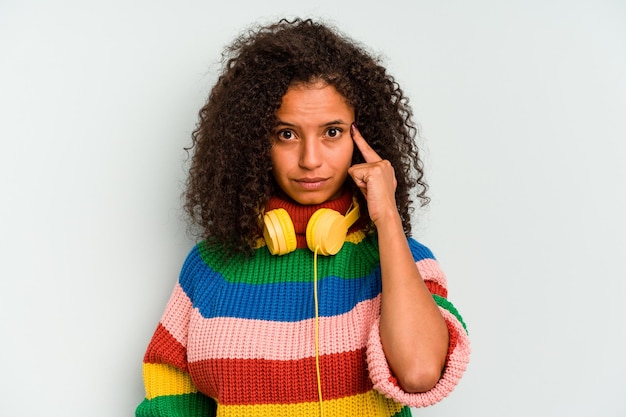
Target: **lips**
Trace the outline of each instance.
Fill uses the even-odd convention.
[[[318,189],[324,185],[327,181],[329,179],[325,178],[316,177],[314,178],[301,178],[294,181],[301,187],[308,190],[314,190]]]

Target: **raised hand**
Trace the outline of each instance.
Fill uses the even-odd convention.
[[[370,217],[378,227],[380,222],[398,215],[395,199],[395,192],[397,184],[394,169],[390,162],[381,158],[370,146],[362,136],[354,124],[351,126],[351,133],[353,141],[365,159],[365,163],[354,165],[347,171],[366,198]]]

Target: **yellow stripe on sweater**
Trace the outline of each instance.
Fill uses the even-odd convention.
[[[358,230],[353,233],[348,234],[346,238],[346,241],[351,243],[356,244],[360,243],[366,236],[366,235],[362,230]]]
[[[366,393],[334,400],[323,400],[324,415],[333,416],[370,416],[391,417],[400,411],[404,406],[395,402],[372,390]],[[320,411],[318,402],[306,402],[308,403],[290,404],[241,405],[229,405],[219,404],[217,408],[217,417],[232,417],[246,415],[253,415],[259,417],[294,416],[318,416]]]
[[[143,374],[147,399],[152,399],[160,396],[185,394],[197,392],[196,388],[188,374],[170,365],[164,364],[143,363]]]

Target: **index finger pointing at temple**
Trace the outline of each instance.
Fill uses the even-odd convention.
[[[369,163],[381,161],[382,159],[371,147],[365,140],[361,135],[357,128],[354,122],[351,126],[351,135],[354,142],[360,151],[364,158],[366,163]]]

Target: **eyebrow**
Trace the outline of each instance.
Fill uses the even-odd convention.
[[[324,127],[334,125],[345,125],[349,123],[345,122],[341,119],[337,119],[337,120],[330,121],[325,123],[319,126]],[[282,126],[295,127],[296,125],[291,123],[280,120],[277,121],[277,126]]]

